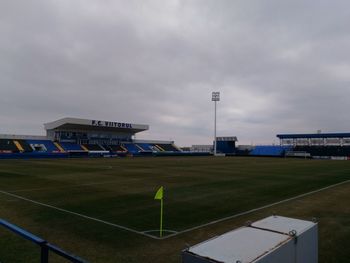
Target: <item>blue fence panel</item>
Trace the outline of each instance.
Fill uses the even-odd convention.
[[[278,146],[256,146],[250,153],[250,155],[265,156],[283,156],[285,152],[286,151],[290,149],[292,147]]]

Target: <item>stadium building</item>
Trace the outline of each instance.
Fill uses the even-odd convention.
[[[0,158],[23,157],[58,157],[100,155],[144,155],[156,153],[162,154],[180,152],[180,149],[175,146],[173,141],[147,140],[135,140],[135,134],[149,129],[149,125],[109,121],[95,120],[72,118],[64,118],[44,124],[47,136],[15,135],[4,134],[0,135]]]
[[[275,145],[237,146],[236,155],[283,157],[302,157],[319,158],[350,159],[350,133],[311,133],[309,134],[278,134],[277,136],[280,141],[280,145]]]
[[[296,156],[301,155],[304,153],[309,156],[314,157],[318,157],[322,158],[327,157],[350,157],[350,133],[316,133],[314,134],[278,134],[277,136],[280,140],[280,145],[283,147],[289,147],[290,151],[286,152],[287,155],[292,156]]]
[[[151,140],[136,140],[135,135],[149,129],[149,125],[124,122],[71,118],[63,118],[44,124],[46,136],[0,134],[0,158],[34,158],[88,156],[142,156],[205,155],[213,154],[213,145],[194,145],[187,151],[183,151],[176,146],[173,141]],[[350,133],[318,133],[314,134],[277,134],[280,141],[280,145],[266,145],[248,146],[240,145],[236,147],[237,137],[233,136],[223,137],[217,137],[217,153],[226,155],[249,156],[295,157],[330,158],[341,158],[348,159],[350,155]]]
[[[235,153],[236,149],[236,142],[238,141],[236,136],[231,136],[227,137],[216,137],[217,147],[217,152],[220,153],[227,154],[231,154]],[[207,145],[193,145],[190,147],[190,151],[195,152],[209,152],[213,153],[214,151],[214,142],[213,140],[213,144]]]

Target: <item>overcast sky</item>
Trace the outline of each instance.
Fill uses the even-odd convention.
[[[157,1],[125,0],[0,0],[0,133],[23,134],[44,134],[43,123],[66,117],[72,117],[149,124],[151,129],[136,138],[175,140],[178,145],[209,144],[213,136],[214,105],[211,101],[211,91],[221,91],[221,100],[218,104],[218,136],[237,135],[240,144],[270,144],[278,141],[275,135],[281,133],[333,132],[350,132],[349,102],[350,94],[350,1],[260,0],[209,0],[161,0]]]

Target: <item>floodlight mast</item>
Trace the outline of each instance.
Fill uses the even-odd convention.
[[[217,144],[216,127],[216,115],[217,101],[220,101],[220,92],[212,92],[212,101],[214,101],[214,156],[218,155],[217,154]]]

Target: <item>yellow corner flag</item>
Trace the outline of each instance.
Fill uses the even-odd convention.
[[[155,197],[154,198],[155,200],[159,200],[163,199],[163,186],[161,186],[156,193]]]
[[[160,218],[160,237],[162,237],[163,231],[163,193],[164,191],[163,186],[161,186],[156,193],[154,198],[155,200],[159,200],[161,201]]]

